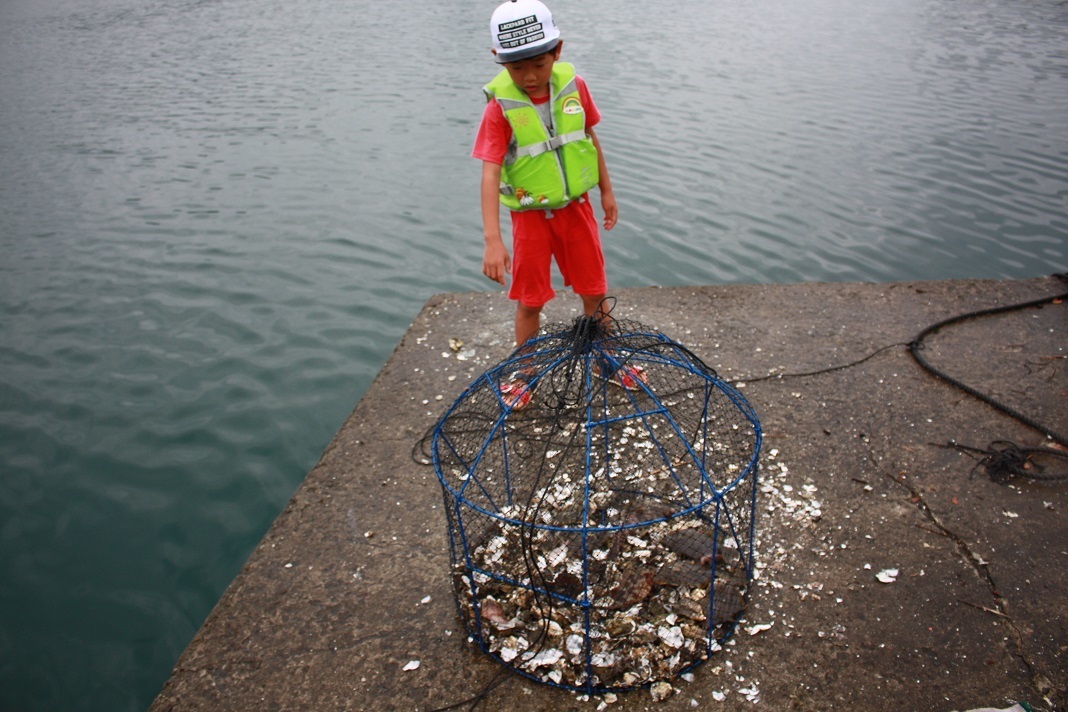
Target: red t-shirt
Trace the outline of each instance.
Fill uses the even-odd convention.
[[[491,99],[486,105],[476,137],[472,155],[475,159],[492,162],[498,165],[503,163],[513,132],[497,101]],[[576,75],[576,84],[582,106],[585,113],[585,126],[588,131],[600,121],[601,116],[583,79]],[[549,101],[549,94],[540,99],[530,99],[535,104],[543,104]]]

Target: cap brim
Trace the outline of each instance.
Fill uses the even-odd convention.
[[[554,50],[560,42],[560,38],[556,38],[546,43],[530,47],[525,47],[507,52],[498,51],[495,56],[495,61],[499,64],[503,64],[522,60],[541,55]]]

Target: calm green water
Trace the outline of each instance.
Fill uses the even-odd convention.
[[[148,706],[186,643],[372,379],[426,298],[439,291],[483,290],[476,164],[467,157],[483,100],[479,88],[492,74],[486,25],[495,2],[381,3],[361,0],[3,0],[0,14],[0,710],[138,710]],[[553,6],[565,36],[565,55],[587,77],[606,119],[599,130],[621,204],[621,222],[605,241],[613,285],[1031,277],[1068,269],[1068,5],[1060,0],[777,0],[558,2]]]

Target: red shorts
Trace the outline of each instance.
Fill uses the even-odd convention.
[[[602,295],[607,291],[606,276],[598,226],[588,197],[551,211],[541,210],[511,212],[513,238],[512,277],[509,298],[532,308],[541,307],[556,295],[551,285],[550,262],[554,258],[564,279],[565,286],[571,286],[576,294],[588,296]]]

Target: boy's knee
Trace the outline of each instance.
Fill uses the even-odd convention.
[[[520,302],[517,302],[517,311],[521,316],[532,317],[540,316],[543,306],[532,307],[525,305]]]

